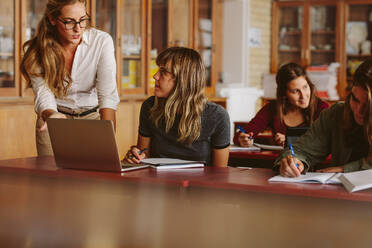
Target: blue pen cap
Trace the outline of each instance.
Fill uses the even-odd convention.
[[[246,132],[243,127],[242,128],[239,124],[237,127],[242,133],[246,133]]]

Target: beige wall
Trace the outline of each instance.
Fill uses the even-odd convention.
[[[272,0],[250,0],[249,12],[249,19],[250,27],[255,28],[261,29],[261,47],[255,48],[250,48],[249,53],[249,85],[252,87],[262,88],[261,81],[262,74],[270,72],[271,46],[271,18]]]

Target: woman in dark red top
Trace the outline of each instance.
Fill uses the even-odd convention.
[[[274,135],[274,140],[277,145],[284,145],[285,139],[285,135],[287,127],[292,127],[311,126],[314,120],[318,118],[321,111],[330,105],[316,96],[316,89],[314,85],[308,78],[304,69],[299,65],[295,63],[289,63],[282,66],[279,70],[276,76],[277,90],[277,99],[263,107],[250,122],[242,126],[247,133],[238,132],[234,135],[234,143],[241,146],[247,146],[251,144],[250,139],[255,137],[258,133],[268,128],[271,129]]]

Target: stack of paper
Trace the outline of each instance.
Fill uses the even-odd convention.
[[[368,170],[358,171],[355,172],[345,173],[339,177],[340,180],[349,192],[353,192],[370,188],[372,188],[372,169]]]
[[[283,147],[282,146],[274,145],[266,145],[262,144],[254,143],[254,146],[258,147],[262,149],[271,150],[283,150]]]
[[[204,167],[205,163],[204,162],[196,161],[192,161],[179,159],[167,158],[150,158],[141,160],[142,165],[143,164],[147,164],[156,169],[170,169],[187,168]]]
[[[261,150],[260,148],[255,146],[243,147],[238,146],[234,145],[231,145],[230,147],[230,151],[235,152],[241,152],[252,151],[256,152],[257,150],[257,152]]]

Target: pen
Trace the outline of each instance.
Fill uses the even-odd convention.
[[[139,151],[138,154],[139,155],[140,155],[146,151],[147,149],[148,151],[148,148],[144,148],[144,149]],[[134,156],[132,153],[129,157],[129,159],[132,159]]]
[[[240,132],[245,133],[247,132],[243,129],[245,128],[243,128],[239,125],[237,127],[240,131]]]
[[[240,132],[245,133],[246,133],[245,129],[239,125],[236,127],[238,128]],[[251,139],[253,138],[249,135],[249,137],[247,138]]]
[[[291,143],[288,143],[289,149],[290,147],[291,154],[294,158],[295,156],[295,154],[292,146]],[[299,167],[297,163],[295,163],[296,167],[298,168]]]

